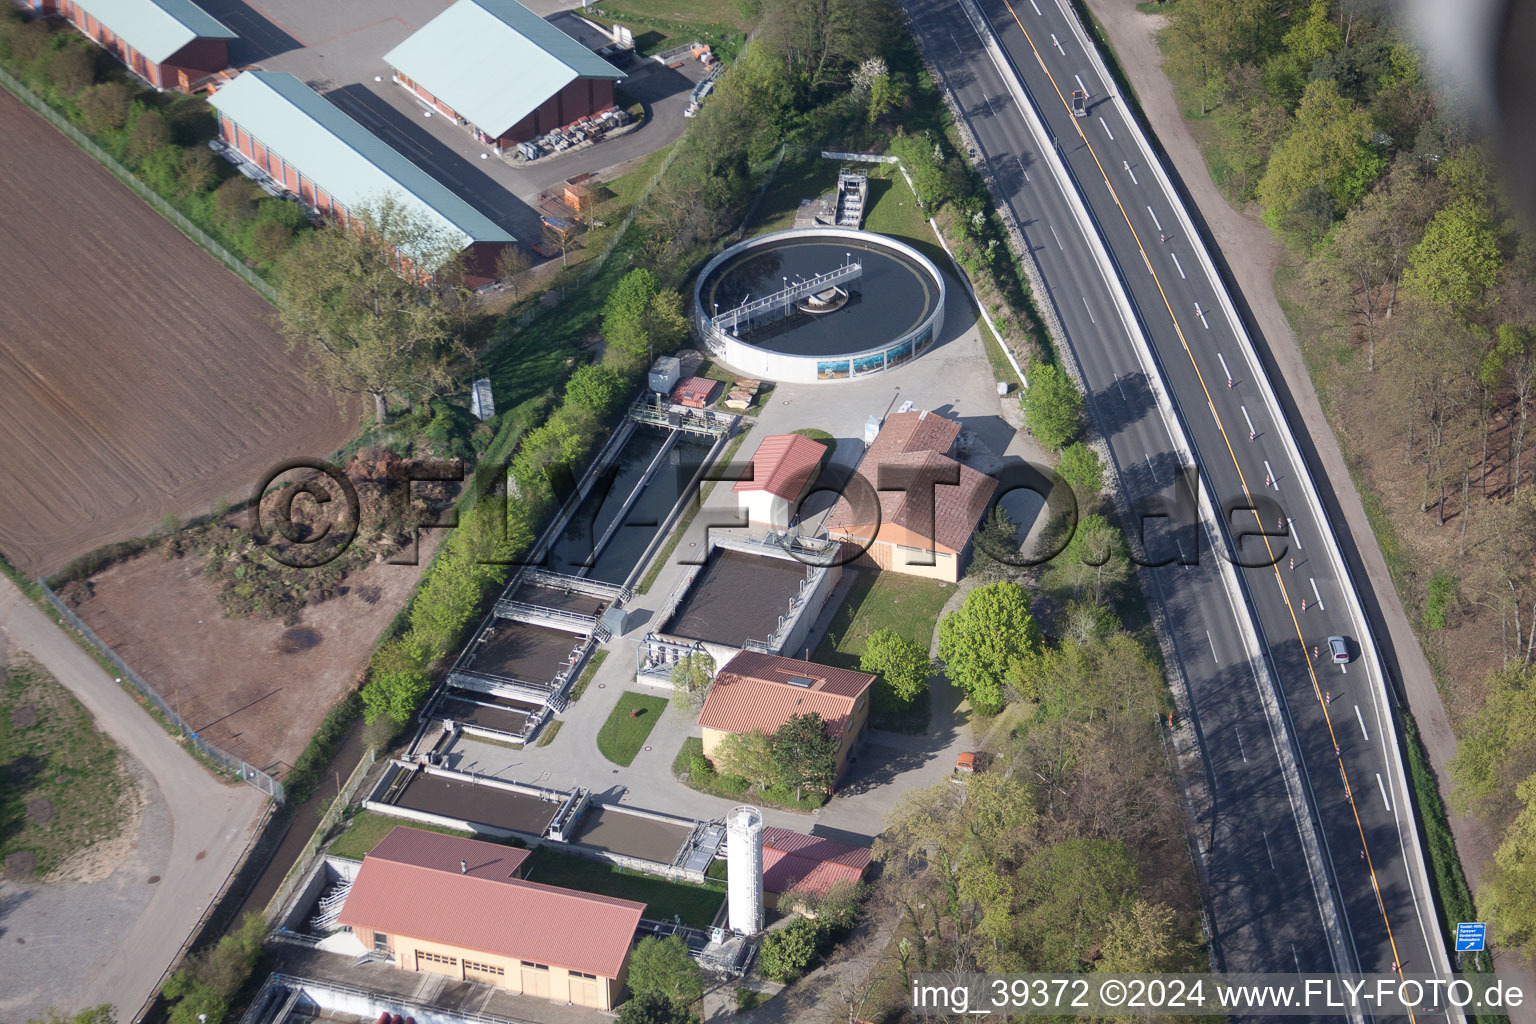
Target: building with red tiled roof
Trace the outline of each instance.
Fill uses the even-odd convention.
[[[820,462],[829,450],[825,444],[799,434],[779,434],[765,437],[752,457],[752,473],[749,479],[739,481],[732,487],[737,496],[739,510],[749,523],[781,529],[787,528],[798,509],[799,503],[811,486]]]
[[[753,732],[771,734],[793,715],[816,713],[840,741],[837,756],[837,779],[845,772],[849,755],[867,730],[873,675],[754,651],[740,651],[717,672],[697,720],[703,732],[704,755],[711,756],[725,736]]]
[[[859,882],[871,863],[871,850],[768,825],[763,830],[764,891],[775,896],[797,889],[824,895],[838,882]]]
[[[708,405],[720,382],[709,378],[689,377],[681,380],[672,390],[671,399],[674,403],[693,408],[703,408]]]
[[[857,474],[867,481],[878,502],[850,500],[848,494],[838,499],[824,523],[829,535],[864,550],[857,562],[879,568],[957,583],[969,554],[973,532],[997,489],[996,481],[950,457],[961,424],[925,410],[896,414],[888,417],[858,466]]]
[[[630,951],[645,904],[537,883],[520,877],[527,853],[494,844],[400,826],[392,830],[365,858],[338,919],[367,947],[389,954],[396,967],[494,985],[516,993],[609,1010],[620,1000]]]

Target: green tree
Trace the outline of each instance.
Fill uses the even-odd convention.
[[[712,755],[721,775],[736,775],[761,788],[772,785],[775,775],[775,763],[773,757],[773,738],[761,731],[755,730],[748,732],[727,734],[721,738]]]
[[[714,658],[706,652],[695,651],[678,660],[672,670],[670,678],[673,687],[672,704],[681,710],[694,711],[700,707],[715,676],[716,666]]]
[[[1430,222],[1421,240],[1409,254],[1403,285],[1410,293],[1439,308],[1463,316],[1474,308],[1494,281],[1503,265],[1497,230],[1486,207],[1469,201],[1462,201],[1438,212]]]
[[[1040,648],[1040,631],[1029,611],[1028,595],[1022,586],[1007,581],[978,586],[967,595],[961,607],[945,616],[939,624],[939,657],[949,680],[964,690],[973,708],[981,715],[995,715],[1004,705],[1004,684],[1012,670]]]
[[[1332,21],[1329,0],[1312,0],[1305,15],[1293,18],[1293,25],[1282,37],[1282,50],[1269,60],[1265,68],[1265,78],[1271,92],[1289,105],[1301,96],[1313,66],[1344,46],[1343,31]]]
[[[634,995],[622,1005],[617,1016],[618,1024],[696,1024],[698,1018],[688,1013],[665,998],[653,995]]]
[[[1450,768],[1457,787],[1457,795],[1465,807],[1477,807],[1489,813],[1505,810],[1509,796],[1536,768],[1536,667],[1512,664],[1490,674],[1487,683],[1487,697],[1483,706],[1465,726]]]
[[[306,353],[314,380],[336,393],[366,395],[373,398],[376,422],[384,423],[391,395],[401,395],[414,403],[442,395],[453,385],[448,359],[457,346],[454,315],[447,290],[428,286],[418,275],[428,272],[450,280],[457,276],[459,257],[456,242],[425,217],[390,196],[375,204],[351,210],[354,225],[329,224],[307,235],[285,256],[279,282],[279,322],[291,346]],[[402,253],[410,265],[402,268]]]
[[[1059,449],[1073,440],[1081,427],[1082,397],[1075,385],[1060,367],[1054,364],[1048,364],[1032,369],[1030,384],[1020,399],[1027,427],[1035,438],[1048,448]]]
[[[1103,487],[1104,466],[1096,451],[1085,443],[1078,441],[1068,445],[1062,450],[1057,467],[1058,472],[1074,490],[1080,504],[1086,503],[1091,498],[1096,497]]]
[[[187,197],[207,190],[217,178],[216,158],[212,151],[202,146],[181,149],[179,159],[177,194],[182,197]]]
[[[251,234],[251,249],[264,264],[271,265],[277,263],[292,244],[294,236],[292,229],[284,223],[268,220],[263,220],[255,225]]]
[[[675,290],[663,289],[654,273],[643,267],[631,271],[615,286],[603,309],[603,331],[609,347],[621,365],[628,367],[647,366],[657,351],[672,351],[686,335],[689,326],[682,310],[682,299]]]
[[[794,788],[796,801],[801,799],[804,789],[808,787],[829,795],[836,779],[839,738],[833,735],[826,722],[815,712],[791,715],[779,726],[772,738],[772,759],[775,783]]]
[[[257,190],[253,183],[241,176],[227,178],[215,191],[213,197],[213,210],[216,218],[225,229],[232,232],[237,231],[256,211]]]
[[[1178,939],[1174,913],[1170,907],[1138,898],[1126,909],[1113,914],[1109,920],[1099,957],[1092,969],[1097,973],[1155,973],[1177,970],[1184,950]]]
[[[672,935],[665,938],[649,937],[642,939],[634,948],[629,963],[628,986],[638,996],[658,996],[685,1010],[703,997],[704,983],[702,971],[680,936]]]
[[[590,364],[578,368],[566,383],[566,402],[591,409],[601,416],[607,416],[624,396],[625,384],[623,377],[612,368],[598,364]]]
[[[373,673],[361,690],[361,697],[364,705],[366,722],[371,724],[381,718],[385,718],[401,726],[410,720],[432,689],[431,679],[423,672],[413,671]]]
[[[1258,191],[1267,225],[1309,246],[1318,240],[1334,216],[1356,204],[1386,168],[1386,158],[1370,140],[1374,131],[1368,113],[1354,108],[1340,92],[1336,82],[1325,79],[1308,82],[1290,131],[1275,145]]]
[[[1080,518],[1069,542],[1059,555],[1053,559],[1042,577],[1042,585],[1048,589],[1070,594],[1074,599],[1095,604],[1103,603],[1130,579],[1132,567],[1127,554],[1125,538],[1119,529],[1096,512]]]
[[[870,633],[860,660],[860,670],[878,675],[874,688],[874,705],[886,711],[897,712],[909,709],[927,687],[931,666],[927,648],[902,636],[889,628],[883,628]]]
[[[192,977],[184,971],[179,971],[168,980],[161,991],[167,999],[173,1000],[169,1016],[170,1024],[221,1024],[229,1010],[228,1000],[220,995],[210,986]]]
[[[62,97],[73,97],[94,83],[94,59],[84,44],[64,45],[53,53],[49,62],[47,77],[50,86]]]
[[[522,247],[514,243],[505,246],[497,256],[495,267],[496,276],[505,285],[511,289],[514,301],[518,299],[520,276],[528,270],[531,264],[531,258]]]
[[[1515,795],[1524,806],[1505,832],[1503,840],[1495,853],[1493,870],[1485,877],[1480,903],[1488,919],[1492,921],[1495,940],[1507,948],[1512,948],[1527,956],[1536,951],[1536,774],[1531,774],[1517,787]]]
[[[78,104],[84,125],[88,132],[99,135],[119,130],[126,124],[133,96],[127,86],[120,82],[105,82],[91,86],[81,93]]]
[[[1040,969],[1054,971],[1080,971],[1094,949],[1098,947],[1111,921],[1130,907],[1138,880],[1135,863],[1122,841],[1101,839],[1068,839],[1045,847],[1028,860],[1021,874],[1029,907],[1019,923],[1027,936],[1026,944],[1035,951]]]
[[[132,166],[137,167],[170,143],[171,135],[167,121],[158,111],[142,107],[131,125],[124,152],[124,160]]]
[[[759,970],[766,979],[788,983],[803,975],[815,958],[818,950],[818,929],[816,923],[804,918],[797,918],[789,926],[771,931],[765,935],[759,947],[758,960]]]

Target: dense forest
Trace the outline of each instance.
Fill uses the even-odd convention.
[[[1359,485],[1403,599],[1414,616],[1462,746],[1451,768],[1459,798],[1503,837],[1479,899],[1503,943],[1536,952],[1536,439],[1529,428],[1536,383],[1536,263],[1529,226],[1520,222],[1503,193],[1492,148],[1428,77],[1424,55],[1389,6],[1367,0],[1177,0],[1160,6],[1165,66],[1201,142],[1213,177],[1235,204],[1253,206],[1287,247],[1276,288],[1302,344],[1316,386]]]

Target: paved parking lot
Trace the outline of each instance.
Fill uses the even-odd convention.
[[[540,192],[579,173],[600,173],[655,151],[680,136],[686,122],[682,115],[694,83],[702,77],[703,68],[691,60],[675,71],[649,60],[634,60],[619,88],[645,107],[646,121],[626,135],[518,168],[491,154],[467,130],[438,115],[431,115],[406,91],[393,83],[382,56],[449,5],[441,0],[352,0],[338,4],[314,3],[310,0],[204,0],[201,5],[242,37],[231,45],[231,63],[295,74],[517,238],[530,242],[542,237],[535,203]],[[580,4],[552,0],[525,4],[545,17]]]

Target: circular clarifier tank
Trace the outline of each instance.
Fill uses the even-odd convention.
[[[840,380],[869,375],[907,362],[931,346],[942,324],[945,290],[941,274],[927,258],[908,245],[876,233],[846,229],[812,228],[777,232],[742,242],[718,255],[701,272],[695,291],[695,314],[700,334],[713,356],[735,369],[782,381]]]

